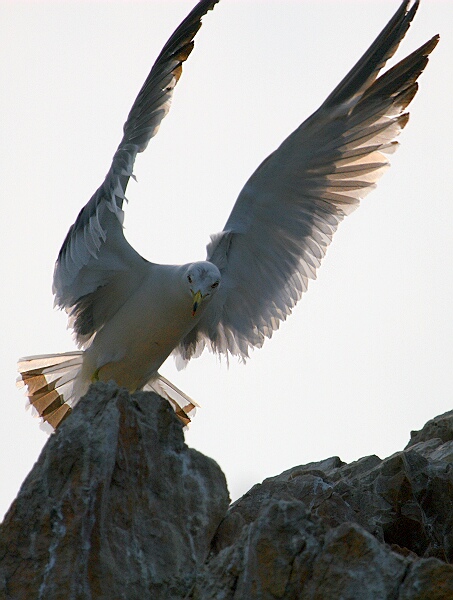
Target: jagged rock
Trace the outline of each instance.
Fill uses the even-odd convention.
[[[406,449],[384,460],[372,455],[346,465],[337,457],[293,468],[254,487],[231,507],[219,527],[213,542],[212,552],[193,594],[195,600],[272,599],[387,599],[453,600],[453,567],[450,563],[453,559],[453,410],[429,422],[421,431],[412,434],[412,440]]]
[[[167,402],[153,394],[140,392],[132,396],[112,384],[97,384],[79,404],[70,416],[50,438],[32,471],[25,481],[0,530],[0,591],[0,598],[15,600],[29,599],[64,600],[96,598],[138,600],[149,598],[184,598],[193,584],[197,565],[204,563],[214,533],[229,504],[229,499],[224,476],[215,462],[185,445],[181,425]]]
[[[212,460],[185,446],[180,423],[166,402],[149,393],[130,395],[111,384],[94,386],[46,446],[0,528],[0,599],[199,600],[453,600],[453,411],[430,421],[420,432],[415,432],[405,450],[383,460],[373,455],[347,465],[337,457],[292,468],[257,485],[228,509],[228,496],[223,474]]]
[[[421,442],[441,440],[443,442],[448,442],[453,441],[453,411],[450,411],[427,422],[420,431],[412,431],[410,441],[406,447],[406,449]]]

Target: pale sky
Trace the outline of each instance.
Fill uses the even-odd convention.
[[[337,455],[347,462],[372,453],[383,458],[404,447],[412,429],[420,429],[427,420],[452,408],[453,352],[452,294],[453,206],[449,183],[452,165],[453,113],[453,3],[449,0],[422,0],[417,16],[397,54],[399,60],[438,32],[442,37],[421,80],[419,93],[411,105],[411,120],[399,139],[402,144],[378,187],[340,227],[317,276],[293,314],[245,366],[232,361],[229,368],[207,352],[178,374],[170,358],[160,371],[201,405],[186,438],[187,444],[215,459],[225,472],[233,499],[245,493],[252,485],[293,466]],[[15,387],[16,361],[21,356],[73,350],[74,346],[63,314],[53,309],[51,286],[54,261],[68,229],[82,207],[102,181],[121,136],[123,122],[160,49],[196,1],[102,2],[16,2],[0,2],[1,164],[4,204],[1,274],[3,289],[0,385],[2,402],[0,429],[0,514],[6,512],[47,439]],[[135,170],[139,182],[129,184],[125,226],[128,239],[144,257],[154,262],[181,263],[204,259],[209,235],[222,229],[242,185],[258,164],[322,102],[382,29],[399,5],[399,0],[343,0],[255,1],[223,0],[205,19],[174,95],[172,109],[145,153],[138,157]]]

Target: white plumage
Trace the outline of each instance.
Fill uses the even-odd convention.
[[[218,1],[201,0],[173,34],[156,61],[133,106],[124,127],[124,135],[105,180],[82,210],[66,237],[56,263],[54,275],[55,304],[67,311],[80,352],[22,359],[19,364],[20,383],[26,386],[30,402],[47,422],[56,427],[86,391],[91,381],[112,379],[129,390],[153,389],[168,399],[186,424],[196,404],[157,372],[160,366],[173,351],[182,364],[199,355],[206,345],[214,352],[246,359],[251,347],[260,347],[287,317],[315,274],[338,225],[373,188],[388,165],[387,155],[396,149],[396,138],[409,120],[405,110],[417,92],[417,80],[438,40],[438,35],[379,77],[379,72],[396,50],[408,29],[420,2],[405,0],[370,48],[320,107],[261,164],[246,183],[222,232],[211,237],[205,261],[180,266],[160,265],[145,261],[126,241],[122,228],[125,193],[137,153],[144,151],[169,109],[172,94],[203,17]]]

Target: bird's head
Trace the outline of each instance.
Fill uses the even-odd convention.
[[[185,273],[188,289],[192,299],[192,316],[195,316],[201,305],[207,303],[217,291],[219,287],[221,279],[221,275],[219,269],[212,263],[205,261],[189,264]]]

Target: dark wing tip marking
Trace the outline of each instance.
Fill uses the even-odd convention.
[[[419,0],[415,1],[412,7],[408,10],[411,0],[404,0],[396,12],[365,53],[326,99],[321,107],[328,108],[343,102],[362,91],[374,81],[386,63],[395,53],[398,47],[408,30],[419,6]]]
[[[148,142],[157,133],[158,125],[169,109],[165,110],[164,105],[169,98],[165,96],[171,94],[182,73],[182,65],[189,57],[194,47],[194,38],[202,25],[202,17],[217,4],[220,0],[212,0],[206,1],[202,0],[194,8],[173,33],[158,56],[133,105],[123,129],[124,136],[120,146],[132,142],[138,145],[137,151],[142,152],[146,149]],[[158,120],[157,127],[150,131],[146,131],[146,126],[143,130],[141,137],[135,139],[137,135],[136,129],[137,121],[143,118],[150,100],[151,95],[153,111],[149,111],[149,118],[156,114],[157,109],[163,110],[162,118]],[[141,121],[139,126],[144,127]],[[156,91],[158,95],[154,98]]]

